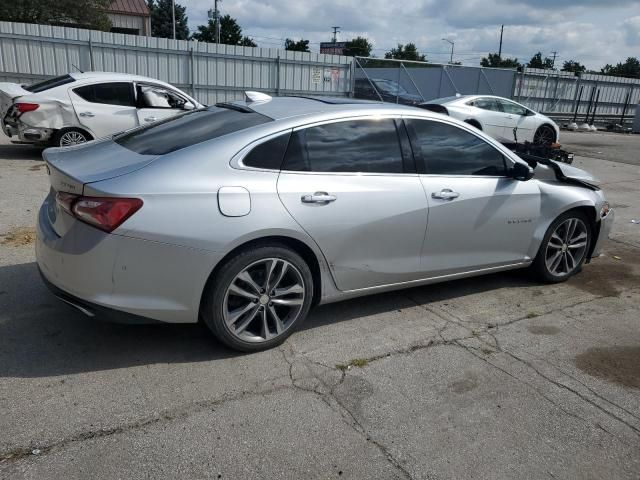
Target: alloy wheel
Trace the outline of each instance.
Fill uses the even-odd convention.
[[[546,126],[542,126],[544,127],[539,128],[537,132],[535,133],[534,138],[534,143],[541,145],[548,145],[554,142],[555,138],[555,134],[552,129]]]
[[[81,132],[73,131],[68,131],[63,134],[60,138],[59,143],[61,147],[63,147],[81,144],[87,142],[86,138]]]
[[[293,325],[303,309],[306,290],[302,274],[295,265],[281,258],[267,258],[252,263],[235,276],[226,290],[223,305],[223,314],[225,325],[234,336],[246,342],[264,342],[280,336]]]
[[[577,218],[569,218],[558,225],[550,237],[546,248],[545,259],[546,267],[551,274],[558,277],[566,276],[572,273],[581,263],[585,256],[588,243],[588,232],[587,227],[581,219]]]

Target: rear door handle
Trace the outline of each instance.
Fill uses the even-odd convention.
[[[432,198],[437,199],[452,200],[460,196],[460,194],[450,189],[443,189],[439,192],[433,192],[432,194]]]
[[[156,117],[152,116],[151,117],[147,117],[143,119],[147,122],[154,122],[158,119]]]
[[[79,115],[79,116],[84,117],[94,117],[95,115],[91,112],[81,112]]]
[[[338,198],[334,195],[329,194],[326,192],[316,192],[313,194],[306,194],[301,197],[301,201],[304,203],[315,203],[326,204],[334,201]]]

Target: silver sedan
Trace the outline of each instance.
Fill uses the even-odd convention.
[[[43,279],[58,297],[87,314],[125,321],[195,323],[201,318],[224,344],[239,350],[252,351],[279,345],[304,319],[312,306],[386,291],[528,266],[543,281],[560,282],[579,272],[584,262],[597,255],[611,227],[613,213],[593,178],[582,170],[552,161],[528,164],[501,144],[462,121],[417,108],[347,99],[286,97],[274,98],[248,91],[246,100],[200,109],[107,139],[73,147],[48,149],[44,152],[52,188],[39,213],[36,254]]]

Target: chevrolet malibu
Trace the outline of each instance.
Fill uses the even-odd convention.
[[[412,107],[344,99],[280,97],[248,92],[245,100],[194,110],[173,118],[92,143],[44,151],[52,188],[39,213],[36,254],[43,279],[58,297],[88,315],[128,321],[188,323],[202,320],[222,343],[240,351],[254,351],[280,344],[302,323],[312,306],[387,291],[528,266],[544,282],[562,282],[581,270],[582,264],[598,254],[613,222],[613,213],[591,175],[579,169],[550,161],[528,163],[478,129],[450,117]]]

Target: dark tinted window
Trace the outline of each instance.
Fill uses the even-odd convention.
[[[333,123],[297,131],[292,134],[283,169],[297,171],[334,172],[403,173],[403,163],[399,140],[394,121],[389,118],[379,120],[362,120]]]
[[[262,143],[251,150],[244,158],[241,162],[246,166],[268,169],[280,170],[283,158],[289,142],[290,133],[286,133]]]
[[[79,96],[88,102],[114,105],[129,106],[135,106],[132,83],[126,82],[114,82],[112,83],[105,83],[92,85],[88,85],[76,88],[74,92]]]
[[[193,145],[273,120],[268,117],[254,112],[246,113],[235,110],[212,107],[208,109],[193,110],[189,112],[122,135],[116,138],[117,143],[137,153],[147,155],[163,155]]]
[[[505,175],[505,164],[503,155],[495,148],[476,136],[458,127],[442,123],[424,120],[406,120],[414,143],[414,152],[419,155],[420,159],[418,168],[422,173],[446,175],[474,175],[497,176]]]
[[[39,82],[23,87],[26,90],[33,93],[37,93],[66,84],[71,83],[75,81],[75,79],[69,75],[63,75]]]

